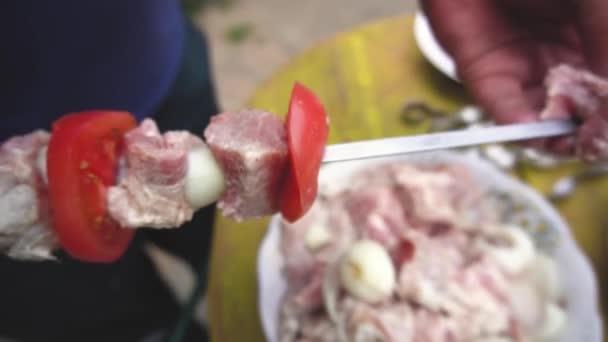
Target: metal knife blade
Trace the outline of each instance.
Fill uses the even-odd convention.
[[[394,155],[435,150],[504,142],[517,141],[566,135],[573,133],[577,126],[572,120],[548,120],[540,122],[493,126],[489,127],[418,135],[386,138],[328,145],[324,153],[323,163],[383,157]]]

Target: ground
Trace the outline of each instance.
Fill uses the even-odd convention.
[[[221,107],[225,110],[242,108],[259,83],[264,81],[296,55],[319,41],[330,37],[338,32],[348,30],[358,25],[385,17],[413,11],[417,8],[417,2],[413,0],[275,0],[206,0],[213,2],[192,14],[196,22],[207,35],[210,43],[213,74]],[[186,298],[193,284],[193,275],[189,270],[176,260],[154,249],[152,253],[160,269],[180,300]],[[204,303],[200,303],[196,318],[203,321],[205,316]]]

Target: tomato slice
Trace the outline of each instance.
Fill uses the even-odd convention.
[[[127,248],[134,235],[134,230],[123,228],[107,214],[106,188],[115,183],[119,159],[123,146],[123,137],[126,132],[136,127],[137,121],[130,113],[115,111],[87,111],[69,114],[54,122],[47,154],[48,190],[52,221],[52,227],[58,236],[62,247],[68,254],[77,259],[88,262],[112,262],[119,258]]]
[[[286,123],[289,163],[288,171],[284,181],[280,197],[280,207],[283,217],[290,222],[297,220],[309,210],[317,195],[318,176],[328,137],[329,121],[324,107],[312,91],[296,81],[292,91]]]

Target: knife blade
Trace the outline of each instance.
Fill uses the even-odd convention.
[[[488,127],[418,135],[385,138],[328,145],[325,150],[323,163],[328,163],[353,160],[376,158],[402,154],[480,145],[491,143],[496,143],[527,140],[531,139],[552,137],[571,134],[576,130],[576,124],[570,120],[549,120],[545,121],[494,126]]]

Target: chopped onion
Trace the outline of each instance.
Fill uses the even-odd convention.
[[[497,233],[492,235],[491,239],[495,240],[495,244],[486,245],[489,254],[500,266],[504,270],[510,274],[518,274],[522,272],[531,265],[535,258],[536,253],[534,245],[530,237],[521,229],[517,227],[506,226]]]
[[[308,230],[305,237],[305,241],[306,245],[309,250],[314,251],[322,247],[327,244],[331,240],[331,236],[328,229],[323,225],[317,224],[313,224]]]
[[[340,267],[340,272],[342,283],[349,293],[354,296],[369,303],[377,303],[382,301],[391,296],[396,284],[396,278],[394,266],[390,256],[383,246],[376,242],[371,240],[360,240],[352,245],[343,258]]]
[[[551,303],[546,306],[545,313],[544,321],[541,328],[540,335],[542,341],[553,341],[560,336],[561,331],[564,327],[567,320],[567,316],[563,309],[554,304]]]
[[[561,286],[559,274],[556,262],[548,256],[542,253],[537,253],[533,266],[530,270],[530,275],[544,295],[545,295],[551,300],[558,301],[562,294],[562,286]]]
[[[195,148],[188,153],[188,167],[186,176],[185,189],[186,199],[191,206],[195,208],[200,208],[211,204],[219,199],[225,189],[225,182],[223,173],[221,168],[218,164],[208,147],[204,146]]]

